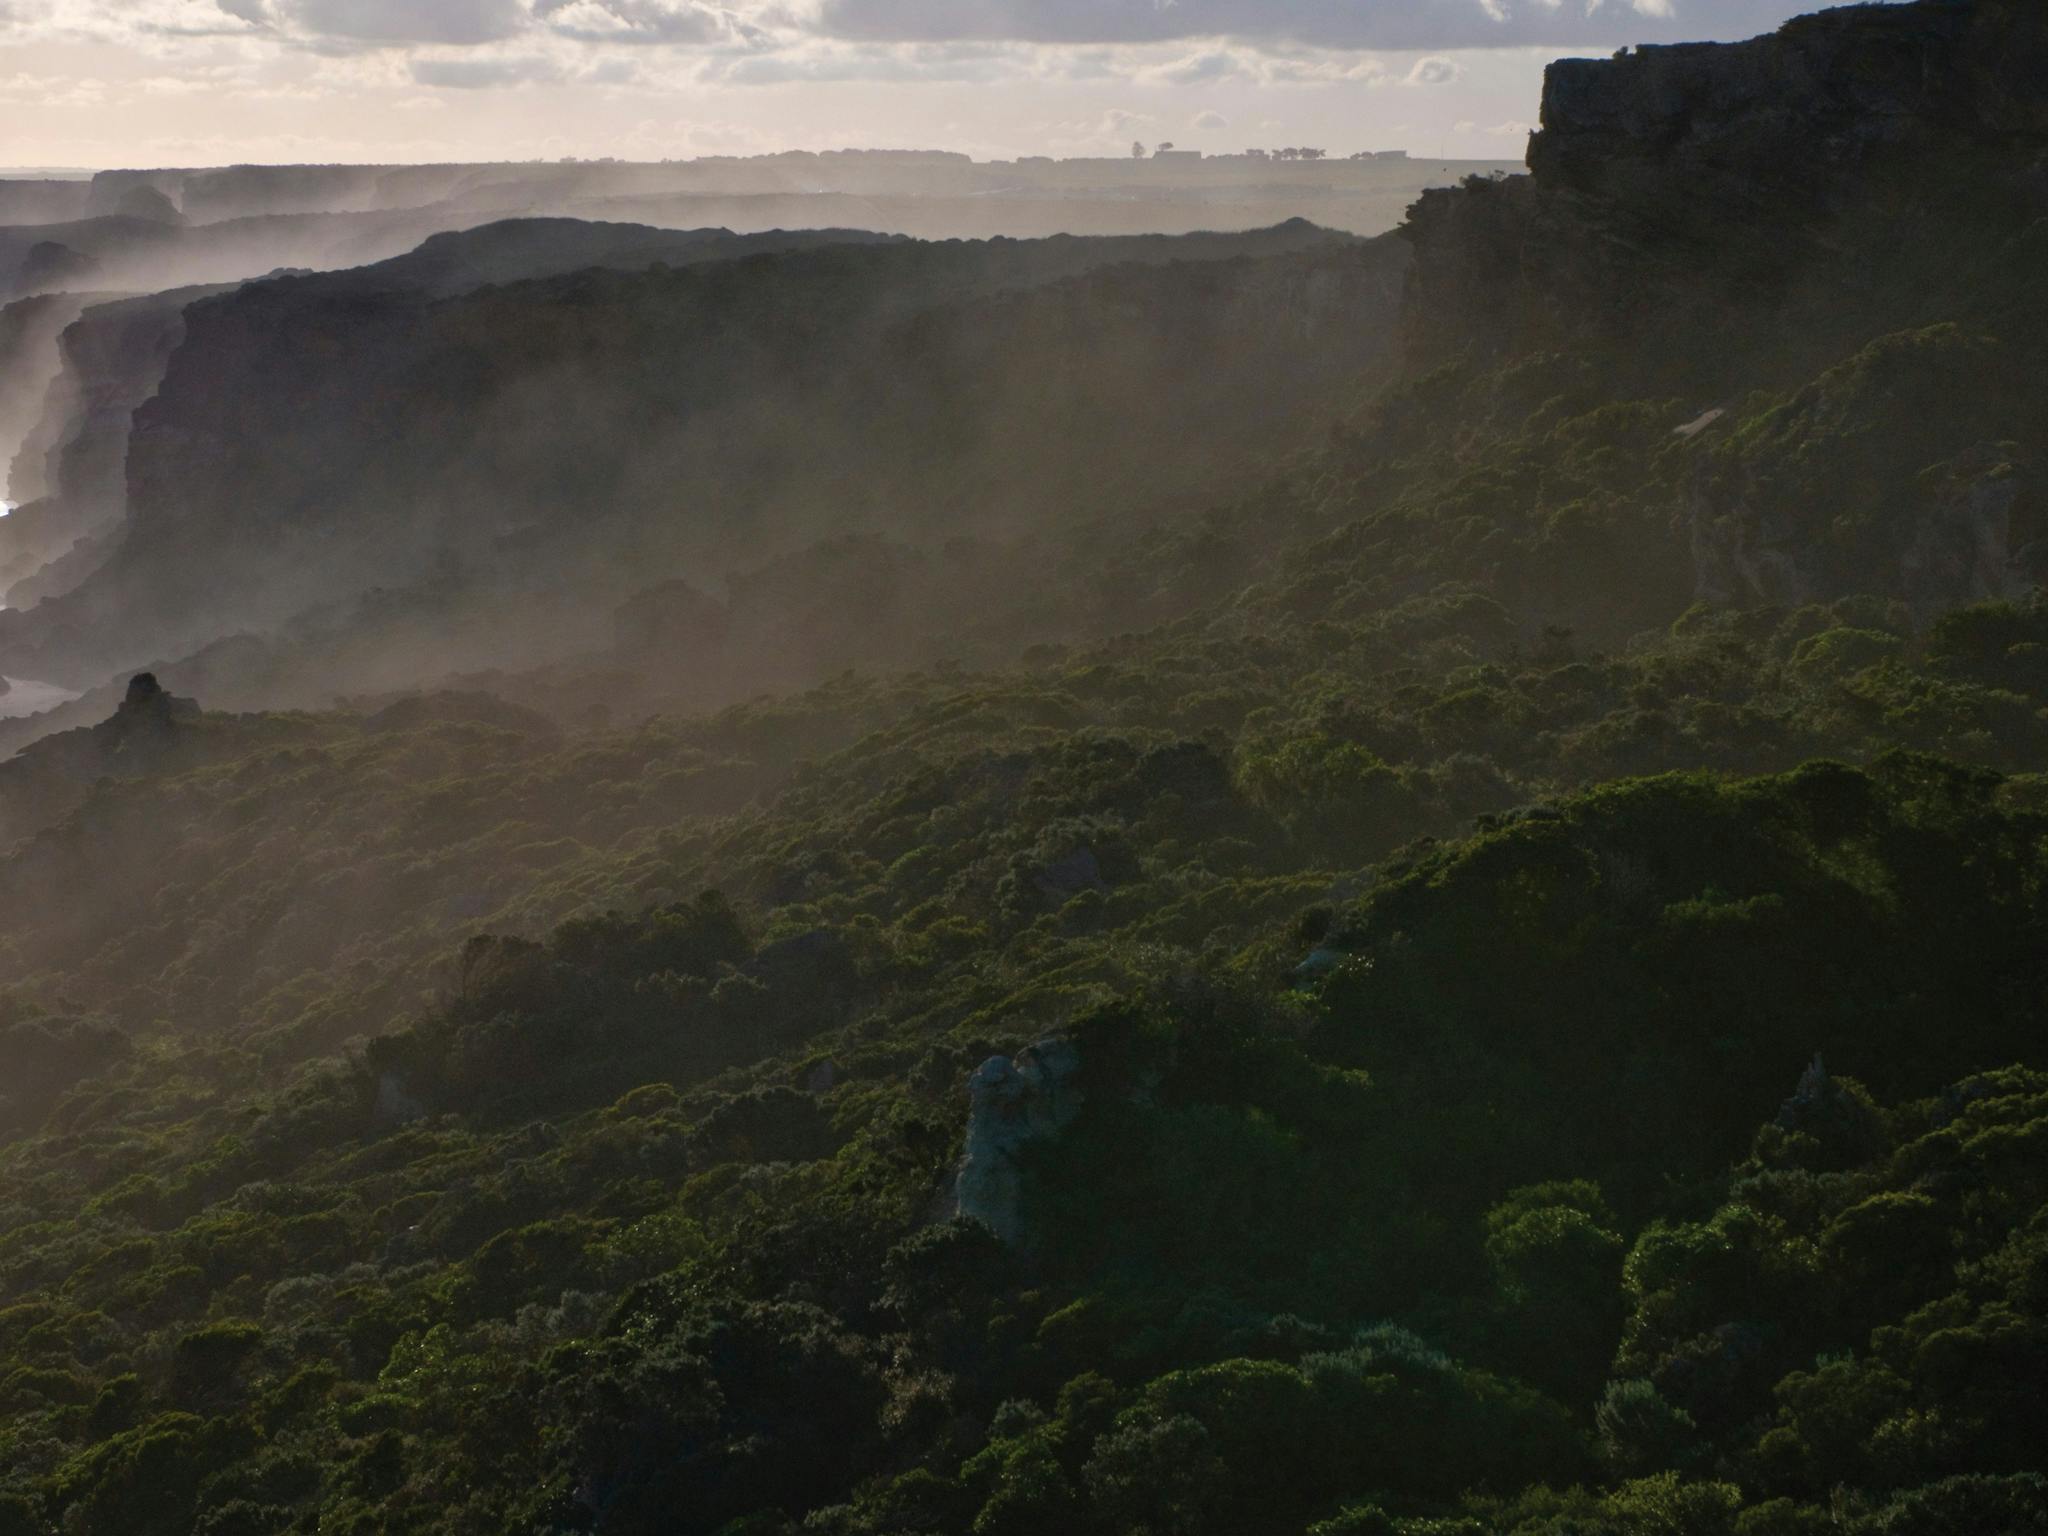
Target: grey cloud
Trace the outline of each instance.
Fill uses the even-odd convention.
[[[433,44],[466,45],[497,41],[517,34],[529,24],[528,14],[518,0],[275,0],[271,13],[279,21],[321,37],[365,44]],[[246,5],[233,13],[245,15],[256,7]]]
[[[424,86],[458,89],[485,89],[532,83],[552,83],[564,77],[559,63],[541,58],[417,58],[410,62],[409,69],[414,82]]]
[[[580,41],[623,43],[701,44],[723,40],[726,31],[719,16],[704,7],[684,0],[538,0],[533,13],[560,35]]]
[[[219,0],[211,10],[202,5],[186,11],[170,7],[138,8],[131,18],[124,18],[137,36],[148,38],[190,39],[249,35],[252,29],[248,19],[238,14],[245,4],[253,4],[260,10],[262,0]],[[18,5],[11,9],[8,0],[0,0],[0,27],[12,20],[26,20]]]
[[[922,41],[976,38],[1052,43],[1137,43],[1214,36],[1342,48],[1427,49],[1516,46],[1611,47],[1630,43],[1741,38],[1773,29],[1792,16],[1816,8],[1816,0],[1641,0],[1393,0],[824,0],[823,29],[833,35],[868,41]]]
[[[717,56],[708,59],[701,73],[702,79],[736,85],[761,85],[852,81],[994,83],[1015,76],[1019,63],[1002,53],[970,48],[924,48],[906,52],[890,49],[821,50],[793,50]]]

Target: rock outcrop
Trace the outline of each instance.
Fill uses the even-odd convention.
[[[1910,298],[1886,282],[1925,240],[1928,281],[1961,276],[1936,259],[1981,260],[1983,238],[2015,235],[2048,212],[2048,14],[2030,0],[1917,0],[1904,4],[1848,6],[1792,21],[1776,34],[1744,43],[1638,48],[1605,60],[1561,60],[1550,67],[1527,177],[1425,193],[1408,228],[1420,255],[1408,342],[1421,361],[1623,337],[1668,375],[1681,359],[1706,374],[1717,361],[1737,363],[1729,382],[1753,387],[1757,355],[1700,345],[1736,317],[1762,341],[1766,322],[1808,360],[1866,340],[1910,314]]]
[[[97,257],[55,240],[42,240],[30,246],[14,276],[12,287],[14,292],[29,295],[93,286],[103,273],[103,265]]]
[[[954,1215],[981,1223],[1006,1243],[1019,1246],[1026,1237],[1020,1156],[1030,1146],[1057,1135],[1077,1114],[1083,1101],[1078,1080],[1081,1064],[1078,1050],[1070,1041],[1051,1039],[1037,1043],[1015,1058],[993,1057],[973,1073],[968,1086],[970,1105],[965,1148],[956,1178]]]
[[[196,762],[205,728],[199,703],[167,692],[152,673],[133,676],[112,715],[93,725],[64,731],[35,742],[0,764],[0,844],[7,844],[28,832],[52,824],[83,800],[99,779],[144,776]]]
[[[1748,43],[1638,48],[1605,60],[1565,60],[1550,67],[1528,175],[1425,194],[1407,230],[1418,252],[1403,324],[1409,370],[1569,356],[1599,370],[1608,397],[1697,402],[1669,457],[1684,487],[1672,509],[1673,537],[1690,548],[1700,597],[1739,604],[1801,604],[1864,591],[1902,598],[1923,617],[1960,603],[2033,591],[2043,562],[2038,384],[2048,353],[2048,9],[2028,0],[1921,0],[1830,9]],[[1773,412],[1735,405],[1772,396],[1787,401]]]
[[[1782,1131],[1814,1139],[1837,1150],[1852,1150],[1865,1156],[1874,1138],[1877,1117],[1865,1096],[1832,1078],[1821,1056],[1817,1054],[1801,1076],[1792,1096],[1784,1101],[1774,1124]]]
[[[168,224],[183,224],[185,220],[177,205],[161,190],[147,185],[138,185],[132,188],[119,199],[113,212],[121,216]]]
[[[158,284],[122,280],[142,266],[162,262],[165,269],[175,269],[167,260],[185,233],[171,225],[152,220],[110,215],[55,224],[0,225],[0,301],[77,288],[132,289]]]
[[[1920,0],[1911,4],[1846,6],[1795,19],[1771,36],[1742,43],[1641,47],[1605,60],[1562,60],[1547,69],[1540,130],[1530,145],[1529,164],[1539,181],[1623,204],[1663,200],[1674,180],[1684,181],[1707,206],[1736,207],[1787,188],[1826,200],[1849,193],[1844,173],[1886,157],[2048,143],[2048,41],[2034,0]]]
[[[166,691],[154,674],[145,672],[131,678],[125,695],[114,718],[117,725],[124,732],[165,729],[181,721],[198,718],[200,711],[196,701],[177,697]]]

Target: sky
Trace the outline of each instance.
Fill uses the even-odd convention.
[[[83,167],[580,158],[656,159],[849,147],[954,149],[982,158],[1127,154],[1134,140],[1223,153],[1251,147],[1404,148],[1419,155],[1518,160],[1536,113],[1544,63],[1563,54],[1601,54],[1631,43],[1734,39],[1770,30],[1818,0],[0,0],[0,166]]]

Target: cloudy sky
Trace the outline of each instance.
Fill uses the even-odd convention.
[[[1255,145],[1312,144],[1334,152],[1399,146],[1421,154],[1517,159],[1535,110],[1543,62],[1562,53],[1597,53],[1631,42],[1737,38],[1770,29],[1816,0],[1088,0],[0,0],[0,165],[89,167],[265,161],[489,159],[611,155],[644,158],[855,146],[956,148],[983,157],[1127,152],[1133,138],[1224,152]]]

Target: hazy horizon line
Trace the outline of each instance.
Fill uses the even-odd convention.
[[[0,179],[51,178],[84,178],[116,172],[198,171],[245,168],[296,169],[366,166],[597,166],[642,167],[779,159],[798,156],[955,154],[960,152],[932,149],[790,149],[747,154],[713,154],[655,159],[566,157],[552,159],[535,157],[406,159],[259,160],[174,164],[110,163],[97,166],[0,166]],[[1011,165],[1042,160],[1054,164],[1152,163],[1152,156],[1089,155],[985,157],[962,154],[958,157],[975,166]],[[1496,165],[1522,162],[1522,156],[1427,155],[1393,147],[1356,154],[1403,154],[1410,163]],[[1354,155],[1332,152],[1320,160],[1271,161],[1273,165],[1332,166],[1354,163]],[[1250,158],[1243,152],[1197,152],[1202,163]]]

